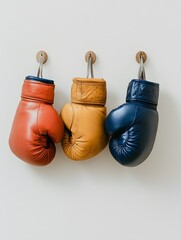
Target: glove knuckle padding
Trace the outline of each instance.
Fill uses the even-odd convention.
[[[106,88],[105,81],[100,79],[74,79],[72,87],[72,104],[66,104],[61,111],[61,115],[65,125],[65,133],[62,142],[62,146],[64,151],[69,158],[73,160],[82,160],[90,158],[97,154],[106,146],[108,141],[108,137],[104,129],[104,123],[106,116],[106,109],[104,105],[106,100]]]
[[[22,98],[17,109],[10,134],[9,143],[11,149],[14,154],[21,159],[31,164],[36,165],[45,165],[51,162],[54,158],[56,149],[54,143],[60,141],[63,135],[63,122],[58,114],[52,106],[54,94],[54,85],[42,82],[29,80],[25,80],[23,85],[22,92]]]
[[[133,80],[130,84],[128,88],[127,97],[127,103],[117,108],[110,113],[107,118],[105,124],[106,130],[112,137],[109,144],[110,151],[113,157],[119,162],[124,165],[131,166],[135,166],[143,162],[149,155],[153,147],[156,135],[158,124],[158,113],[156,110],[158,100],[159,90],[159,86],[158,84],[141,80]]]

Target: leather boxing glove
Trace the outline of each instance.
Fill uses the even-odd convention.
[[[71,92],[71,97],[72,103],[68,103],[63,107],[61,112],[61,116],[65,125],[65,133],[62,142],[62,146],[65,153],[70,159],[75,160],[84,160],[93,157],[97,154],[104,149],[108,142],[108,136],[104,129],[104,124],[106,116],[106,107],[104,106],[106,102],[106,82],[102,79],[86,78],[88,79],[79,78],[75,78],[72,85]]]
[[[109,144],[109,148],[112,155],[117,161],[123,165],[128,166],[135,166],[143,162],[149,155],[153,147],[156,135],[158,123],[158,116],[157,107],[159,92],[159,84],[151,82],[144,80],[132,80],[129,84],[127,91],[126,103],[111,111],[107,117],[105,124],[105,127],[108,134],[112,136]]]
[[[53,81],[31,76],[28,76],[24,81],[22,88],[21,100],[17,109],[11,131],[9,139],[9,145],[13,153],[19,158],[31,164],[41,166],[49,164],[54,158],[56,149],[54,143],[58,142],[62,139],[64,130],[64,126],[62,120],[56,111],[52,106],[54,98],[54,88],[55,86]]]

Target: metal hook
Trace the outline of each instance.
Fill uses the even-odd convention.
[[[87,63],[87,78],[94,78],[93,68],[93,64],[96,60],[96,54],[92,51],[90,51],[86,53],[85,58],[85,59]]]
[[[38,73],[37,71],[37,77],[42,78],[43,78],[42,72],[43,70],[43,57],[41,54],[39,61],[40,65],[39,63]]]
[[[142,51],[138,52],[136,55],[136,59],[139,64],[140,62],[140,67],[138,73],[138,79],[142,80],[146,80],[146,76],[144,66],[144,62],[146,61],[147,57],[146,53]]]
[[[92,61],[91,53],[88,58],[87,71],[87,78],[91,78],[89,77],[94,78],[93,68]]]
[[[146,80],[146,76],[144,66],[142,55],[141,54],[140,61],[140,67],[138,73],[138,79],[142,80]]]
[[[38,67],[37,77],[42,78],[43,78],[43,64],[47,61],[48,57],[46,52],[44,51],[39,51],[36,56],[36,58],[39,63],[39,69]]]

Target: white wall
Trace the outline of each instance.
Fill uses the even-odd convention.
[[[136,0],[89,0],[53,0],[49,1],[37,0],[26,1],[22,0],[0,0],[0,71],[1,75],[0,114],[0,240],[90,240],[94,239],[107,240],[126,240],[181,239],[180,221],[181,213],[181,99],[181,82],[180,78],[181,60],[181,0]],[[49,59],[44,68],[44,77],[55,80],[56,88],[55,102],[54,106],[59,112],[65,102],[70,101],[70,90],[73,76],[86,77],[86,64],[84,60],[85,53],[89,50],[94,50],[97,55],[97,61],[94,66],[95,77],[102,77],[106,79],[108,92],[107,105],[108,112],[124,102],[127,86],[131,79],[137,77],[138,65],[135,59],[135,54],[140,50],[144,50],[149,56],[145,66],[148,80],[160,83],[160,94],[158,110],[160,117],[159,127],[153,151],[147,160],[142,164],[134,168],[123,167],[112,158],[109,152],[108,147],[96,157],[82,162],[73,162],[66,157],[61,148],[61,144],[57,144],[57,153],[53,162],[46,167],[35,167],[22,162],[12,154],[8,146],[8,138],[15,112],[20,99],[21,87],[25,76],[29,74],[36,74],[38,65],[35,58],[36,53],[43,48],[49,55]]]

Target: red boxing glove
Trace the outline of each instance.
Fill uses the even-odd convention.
[[[55,86],[53,80],[48,80],[41,78],[29,76],[25,80],[22,89],[21,100],[17,109],[11,131],[9,139],[9,145],[13,153],[19,158],[30,164],[41,166],[49,164],[53,159],[55,155],[56,149],[54,143],[60,142],[63,136],[64,129],[64,125],[62,120],[56,111],[52,106],[54,98],[54,90]]]

